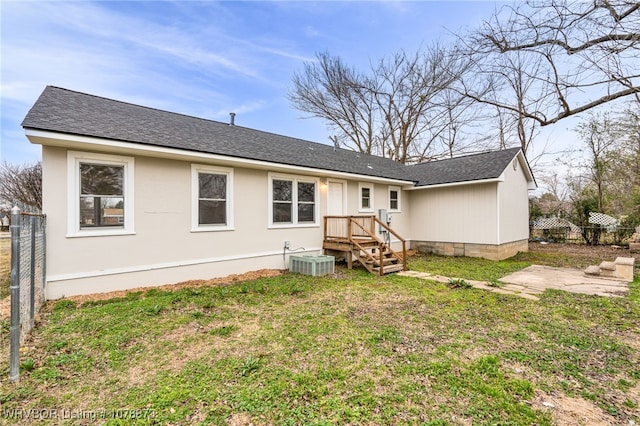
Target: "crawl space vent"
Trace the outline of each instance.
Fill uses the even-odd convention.
[[[321,276],[334,273],[335,260],[334,256],[324,255],[312,256],[310,255],[296,256],[291,255],[289,259],[289,268],[291,272],[300,273],[306,275],[317,276]]]

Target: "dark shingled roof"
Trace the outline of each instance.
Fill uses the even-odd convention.
[[[145,107],[51,86],[47,86],[21,124],[25,129],[40,130],[176,149],[318,169],[416,182],[418,186],[488,179],[498,177],[518,152],[517,148],[407,166],[392,160],[326,145],[229,124]]]
[[[520,150],[520,148],[511,148],[502,150],[469,155],[436,161],[409,166],[410,174],[417,182],[417,186],[424,186],[482,180],[498,178],[514,158]]]
[[[48,86],[41,95],[23,121],[22,126],[28,129],[52,131],[68,134],[97,137],[111,140],[187,150],[247,159],[388,178],[411,180],[406,174],[403,166],[392,160],[343,149],[334,149],[332,145],[321,144],[210,120],[164,111]]]

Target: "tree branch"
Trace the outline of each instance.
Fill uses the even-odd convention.
[[[571,46],[565,41],[557,39],[537,40],[533,42],[529,43],[509,45],[507,40],[499,40],[494,36],[490,34],[485,34],[484,37],[491,42],[494,46],[498,48],[501,53],[531,49],[548,45],[561,47],[570,55],[583,51],[595,46],[606,42],[619,41],[625,41],[640,42],[640,33],[631,33],[629,34],[611,34],[588,40],[582,44],[577,46]]]

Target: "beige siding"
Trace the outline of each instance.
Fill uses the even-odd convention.
[[[234,230],[202,232],[192,232],[191,213],[191,162],[185,161],[136,156],[134,160],[135,226],[133,235],[120,235],[84,237],[68,236],[67,167],[67,149],[43,146],[44,210],[48,217],[48,298],[166,284],[187,280],[213,278],[265,268],[282,269],[287,268],[288,254],[283,258],[284,241],[289,241],[293,249],[302,249],[296,253],[319,253],[322,247],[323,227],[322,217],[326,211],[327,184],[325,178],[318,180],[319,226],[306,227],[269,228],[268,170],[233,168],[233,194]],[[358,215],[358,181],[346,181],[348,214]],[[375,210],[388,207],[388,185],[375,184]],[[394,214],[392,226],[407,231],[406,212]]]
[[[292,248],[305,248],[299,252],[319,253],[322,244],[322,221],[315,227],[272,229],[268,227],[268,171],[234,168],[234,231],[191,232],[191,162],[141,157],[135,157],[135,234],[91,237],[67,237],[67,152],[64,148],[43,147],[44,199],[44,210],[48,217],[48,298],[55,298],[70,295],[137,287],[143,285],[157,285],[192,279],[209,278],[264,268],[282,269],[286,267],[282,254],[285,240],[290,242]],[[319,184],[320,212],[321,216],[325,208],[326,186]]]
[[[410,239],[420,241],[445,242],[461,242],[483,244],[498,244],[497,211],[497,188],[496,183],[485,183],[435,188],[431,189],[427,188],[411,191]]]
[[[67,191],[69,184],[67,149],[43,145],[43,208],[48,217],[48,274],[47,297],[51,298],[171,283],[188,280],[213,278],[265,268],[282,269],[287,267],[288,254],[283,257],[284,242],[289,241],[292,248],[301,250],[296,253],[319,253],[322,247],[323,227],[322,216],[326,213],[327,177],[307,176],[318,180],[318,226],[275,228],[269,226],[269,170],[233,167],[233,229],[203,232],[192,232],[192,162],[181,159],[167,159],[137,156],[133,158],[134,208],[134,233],[129,235],[70,236],[67,219],[76,200],[69,204]],[[528,214],[527,183],[522,171],[509,168],[505,173],[506,182],[478,184],[401,191],[401,211],[392,213],[391,227],[407,240],[419,242],[450,243],[452,252],[463,250],[472,255],[475,247],[488,246],[526,240],[528,232]],[[373,213],[359,212],[359,181],[338,178],[346,184],[346,215],[377,215],[378,210],[389,208],[389,185],[373,182]],[[456,248],[456,243],[466,243],[463,248]]]
[[[446,255],[480,257],[496,260],[503,259],[514,255],[519,251],[528,251],[528,183],[522,167],[523,163],[518,163],[515,171],[511,164],[505,169],[500,182],[425,189],[412,191],[411,214],[411,234],[412,248],[422,251]]]
[[[527,240],[529,236],[529,205],[527,184],[527,180],[523,172],[522,164],[518,163],[515,171],[511,165],[507,167],[504,173],[505,181],[498,183],[499,199],[500,244],[523,240]]]
[[[389,185],[376,183],[374,186],[374,208],[372,213],[368,213],[359,212],[360,195],[359,194],[359,181],[348,181],[347,215],[373,215],[378,216],[378,209],[388,209],[389,203]],[[402,210],[399,212],[391,212],[392,221],[390,226],[403,238],[408,241],[410,240],[410,232],[411,228],[410,217],[410,208],[409,210],[411,191],[402,190],[401,193],[401,204]],[[394,249],[401,250],[401,245],[394,237],[392,241]]]

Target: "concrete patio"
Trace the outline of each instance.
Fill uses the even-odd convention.
[[[504,285],[494,286],[487,282],[469,280],[465,280],[474,287],[497,293],[513,295],[533,300],[539,300],[538,296],[547,289],[556,289],[576,293],[612,297],[622,297],[628,293],[628,283],[619,279],[586,276],[583,270],[567,268],[560,268],[536,265],[532,265],[524,269],[506,276],[498,280]],[[409,276],[446,283],[452,278],[422,272],[410,271],[404,271],[397,275]]]
[[[586,276],[583,270],[579,269],[550,267],[548,266],[532,265],[522,270],[514,273],[500,279],[500,281],[506,283],[504,289],[520,290],[526,292],[542,292],[547,289],[556,289],[576,293],[605,296],[625,296],[629,290],[627,282],[620,279],[589,276]]]

